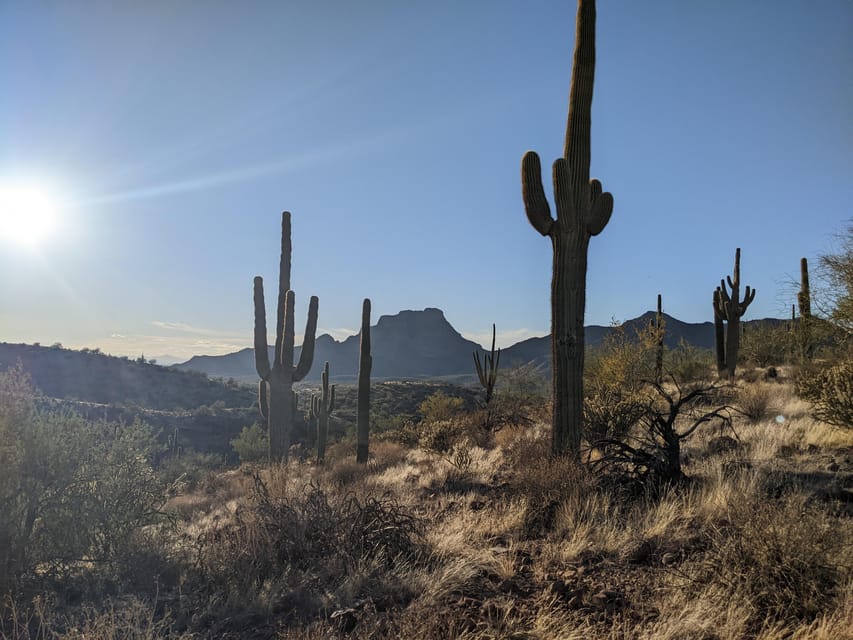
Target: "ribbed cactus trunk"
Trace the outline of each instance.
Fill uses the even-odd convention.
[[[725,376],[734,379],[738,356],[741,331],[741,325],[740,320],[749,305],[754,299],[756,291],[747,286],[742,301],[740,297],[740,247],[736,251],[734,269],[732,277],[727,276],[725,280],[721,280],[721,284],[717,291],[716,297],[719,302],[718,311],[727,324],[725,335]],[[727,283],[731,293],[725,287]]]
[[[312,415],[316,417],[317,423],[317,463],[323,463],[324,462],[328,433],[329,417],[335,408],[335,385],[329,385],[329,363],[325,362],[321,378],[322,390],[321,396],[312,398]]]
[[[576,37],[564,155],[553,163],[553,183],[557,217],[553,220],[542,182],[540,160],[535,152],[527,152],[522,161],[522,190],[526,213],[531,224],[539,233],[551,238],[553,254],[551,301],[553,391],[552,454],[579,457],[582,430],[583,410],[584,324],[587,254],[590,237],[600,233],[609,220],[613,205],[612,194],[603,192],[599,180],[590,180],[590,129],[595,60],[595,0],[578,0]]]
[[[298,365],[293,365],[295,330],[294,312],[295,294],[290,289],[291,251],[291,221],[289,212],[283,212],[282,217],[282,231],[278,297],[276,339],[273,364],[269,363],[263,281],[260,276],[254,277],[254,349],[256,369],[261,379],[259,385],[259,407],[268,424],[269,458],[271,463],[286,461],[290,444],[292,428],[296,411],[296,398],[292,388],[293,383],[303,379],[312,366],[317,321],[318,299],[315,295],[310,298],[308,317],[300,358]]]
[[[372,365],[370,329],[370,321],[371,303],[369,299],[365,299],[363,303],[362,321],[360,335],[360,352],[357,394],[357,463],[367,463],[369,450],[370,387],[370,378]]]

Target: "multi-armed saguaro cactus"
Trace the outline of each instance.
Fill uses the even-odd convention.
[[[329,363],[325,362],[321,378],[322,382],[322,396],[312,396],[310,412],[311,417],[317,420],[317,462],[322,463],[324,459],[328,433],[328,423],[330,414],[335,410],[335,385],[329,385]]]
[[[800,317],[799,329],[800,347],[800,355],[803,360],[807,360],[812,357],[814,350],[811,333],[812,333],[811,299],[807,258],[803,257],[801,260],[801,286],[797,296],[797,301]]]
[[[579,456],[583,414],[584,318],[588,243],[591,237],[600,233],[610,219],[614,202],[611,194],[603,192],[599,180],[590,180],[590,130],[595,58],[595,0],[578,0],[576,37],[564,155],[553,163],[553,178],[556,220],[552,216],[542,183],[540,159],[535,152],[527,152],[522,161],[522,189],[527,218],[540,235],[551,237],[553,252],[551,295],[553,412],[552,454]]]
[[[366,463],[368,459],[369,447],[370,386],[370,379],[372,364],[370,332],[370,323],[371,301],[366,298],[363,303],[362,321],[360,335],[360,352],[357,393],[357,463]]]
[[[734,378],[738,355],[740,336],[740,319],[755,297],[756,291],[747,286],[742,300],[740,300],[740,248],[736,248],[736,252],[733,277],[727,276],[725,280],[721,280],[721,285],[716,289],[714,297],[716,305],[715,312],[715,319],[718,312],[727,325],[725,336],[725,360],[724,365],[725,375],[730,378]],[[720,354],[718,345],[718,370],[720,363]],[[726,288],[726,282],[731,290],[730,295]]]
[[[262,415],[268,420],[269,454],[270,462],[279,462],[287,459],[296,404],[295,394],[292,389],[293,383],[303,379],[312,366],[317,322],[318,298],[313,295],[310,300],[307,323],[299,363],[293,366],[295,330],[294,314],[295,294],[290,289],[291,251],[291,221],[289,212],[283,212],[282,217],[282,227],[276,334],[274,362],[270,365],[267,342],[266,317],[262,277],[254,277],[254,349],[256,368],[261,379],[259,385],[259,403]]]
[[[488,430],[491,426],[491,402],[494,392],[499,365],[500,353],[500,347],[495,351],[496,335],[496,327],[493,323],[493,336],[490,354],[484,354],[483,362],[481,363],[479,351],[474,351],[473,354],[477,375],[481,385],[485,391],[485,401],[486,415],[484,427]]]

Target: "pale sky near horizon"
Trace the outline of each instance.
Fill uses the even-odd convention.
[[[357,331],[363,297],[373,299],[373,319],[405,309],[439,308],[465,336],[485,343],[495,322],[502,345],[549,332],[551,247],[528,223],[521,202],[519,167],[524,151],[536,149],[547,168],[563,149],[576,2],[329,0],[271,2],[93,0],[85,3],[0,0],[0,192],[27,183],[56,201],[56,223],[28,247],[0,224],[0,341],[95,347],[117,355],[176,356],[225,353],[252,345],[252,276],[265,276],[269,327],[273,325],[281,210],[293,211],[293,287],[297,296],[297,327],[304,327],[308,296],[320,296],[320,330],[340,338]],[[848,0],[599,1],[591,169],[616,200],[611,222],[590,244],[586,324],[606,324],[643,314],[662,292],[665,311],[686,322],[710,320],[712,288],[731,271],[735,248],[742,247],[742,280],[759,290],[746,319],[787,315],[802,255],[814,263],[853,216],[853,4]]]

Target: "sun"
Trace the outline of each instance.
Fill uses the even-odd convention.
[[[55,228],[57,221],[57,205],[47,190],[34,185],[26,184],[4,183],[0,182],[0,240],[24,248],[34,248],[42,244]]]

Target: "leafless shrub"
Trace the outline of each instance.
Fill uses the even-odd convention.
[[[333,573],[345,574],[365,558],[383,559],[391,564],[401,557],[411,559],[418,556],[423,525],[421,521],[402,507],[388,494],[360,498],[351,493],[331,495],[314,483],[306,485],[300,494],[273,496],[257,474],[251,504],[237,512],[233,521],[214,528],[199,538],[197,564],[203,575],[221,587],[248,592],[257,591],[265,582],[290,571],[319,571],[324,567]]]
[[[683,387],[673,378],[670,383],[647,382],[645,386],[649,399],[641,416],[634,427],[622,437],[605,438],[591,444],[601,452],[601,457],[591,462],[592,469],[621,472],[654,484],[667,484],[684,479],[681,464],[681,442],[692,435],[699,427],[717,424],[720,428],[731,427],[731,415],[729,406],[708,407],[702,399],[715,391],[716,386],[712,384],[701,384]]]

